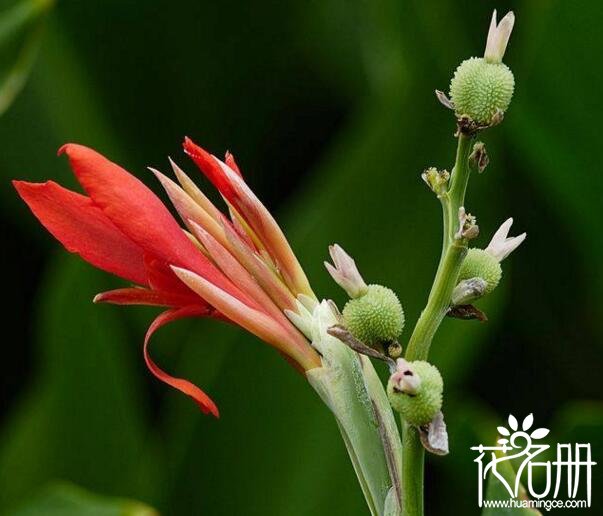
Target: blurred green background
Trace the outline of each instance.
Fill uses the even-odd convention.
[[[141,355],[142,338],[155,310],[92,305],[95,293],[123,285],[62,250],[32,217],[8,183],[11,178],[54,179],[73,188],[75,183],[65,160],[54,157],[60,144],[70,140],[92,146],[154,186],[148,164],[166,170],[168,154],[193,175],[195,169],[179,149],[185,134],[217,154],[231,149],[251,186],[279,218],[318,295],[345,301],[322,267],[329,243],[338,242],[355,257],[366,279],[393,286],[405,305],[408,335],[426,299],[440,250],[440,207],[418,176],[426,166],[451,167],[455,147],[453,116],[436,102],[433,89],[445,89],[462,58],[482,54],[491,11],[514,9],[518,19],[505,60],[516,74],[516,95],[502,127],[483,133],[492,164],[469,184],[468,209],[479,217],[482,247],[505,217],[515,217],[514,234],[527,230],[528,241],[504,265],[504,283],[481,307],[490,315],[488,324],[447,319],[436,339],[432,357],[446,379],[445,413],[451,440],[450,456],[428,458],[426,494],[428,515],[478,514],[475,455],[468,447],[495,439],[495,428],[510,412],[521,418],[533,411],[537,425],[551,428],[551,442],[592,442],[594,459],[603,463],[602,349],[603,239],[601,226],[603,181],[600,164],[603,68],[603,2],[536,0],[526,2],[383,0],[198,1],[59,0],[48,16],[14,30],[0,22],[2,81],[19,56],[22,70],[28,63],[27,45],[39,43],[39,54],[24,89],[0,120],[1,203],[3,226],[2,263],[4,292],[0,430],[0,514],[38,497],[48,483],[63,479],[100,494],[140,500],[167,515],[363,515],[367,512],[334,421],[312,390],[272,349],[236,329],[210,321],[182,321],[155,336],[153,355],[168,370],[196,381],[217,401],[223,415],[219,421],[201,415],[190,400],[149,377]],[[597,466],[593,475],[593,513],[603,514],[603,466]],[[0,14],[19,2],[2,0]]]

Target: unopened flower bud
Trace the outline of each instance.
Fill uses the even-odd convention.
[[[400,413],[407,422],[415,426],[421,426],[429,424],[440,411],[442,407],[443,385],[443,380],[440,373],[436,367],[424,361],[407,362],[403,359],[397,359],[396,370],[389,379],[387,389],[388,397],[393,408]]]
[[[491,125],[495,120],[495,116],[499,116],[505,112],[509,106],[514,90],[514,78],[510,69],[504,63],[489,63],[483,58],[477,58],[473,57],[462,62],[456,70],[450,85],[450,96],[458,117],[465,115],[469,116],[472,120],[481,125]]]
[[[448,183],[450,178],[450,173],[445,170],[438,171],[435,167],[430,167],[424,171],[421,175],[422,179],[429,187],[434,193],[439,196],[446,192]]]
[[[499,283],[502,275],[502,269],[497,259],[484,250],[476,248],[469,249],[461,267],[459,278],[460,282],[474,278],[480,278],[485,281],[485,285],[484,294],[488,294],[492,292]]]
[[[498,124],[510,103],[514,89],[514,78],[512,72],[502,61],[514,23],[514,16],[512,12],[508,13],[497,26],[495,10],[491,23],[485,53],[483,58],[474,57],[463,61],[456,70],[450,85],[450,98],[458,117],[465,115],[470,117],[473,121],[483,126],[494,125]]]
[[[459,224],[459,228],[455,235],[455,239],[463,239],[470,240],[476,238],[479,234],[479,228],[476,217],[466,212],[465,207],[460,207],[458,214]]]
[[[451,299],[451,306],[466,305],[483,296],[486,290],[487,284],[483,278],[477,277],[467,279],[460,281],[453,291]]]
[[[484,55],[484,59],[489,63],[501,63],[505,53],[506,49],[515,21],[515,17],[513,12],[508,12],[497,25],[497,13],[494,9],[488,34],[486,47]]]
[[[365,294],[348,302],[343,309],[343,316],[345,324],[354,337],[370,346],[381,346],[395,340],[401,335],[405,320],[403,308],[396,294],[389,288],[379,285],[369,285]]]
[[[493,236],[485,251],[494,257],[497,261],[501,262],[523,242],[527,235],[525,232],[515,237],[507,237],[513,222],[513,218],[509,218],[503,223]]]
[[[362,296],[367,292],[368,288],[359,272],[354,260],[337,244],[329,246],[329,252],[333,262],[334,266],[327,262],[323,262],[329,273],[339,286],[344,289],[351,298],[356,298]]]
[[[489,158],[485,146],[482,142],[476,142],[474,145],[473,150],[469,157],[469,162],[472,168],[476,169],[478,173],[482,174],[489,163]]]
[[[402,357],[396,361],[396,371],[390,376],[389,383],[391,386],[393,391],[411,395],[415,395],[421,383],[421,379],[414,371],[410,363],[404,359]]]

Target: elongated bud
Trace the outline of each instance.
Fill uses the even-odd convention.
[[[515,17],[512,11],[507,13],[497,25],[497,13],[494,9],[488,34],[486,47],[484,55],[484,60],[489,63],[501,63],[505,53],[506,49],[515,21]]]
[[[387,389],[389,399],[393,408],[400,413],[407,422],[418,427],[429,424],[442,409],[443,381],[441,375],[436,367],[424,361],[407,362],[403,359],[397,359],[396,370],[389,379]]]
[[[355,337],[369,346],[385,347],[401,335],[405,320],[403,308],[396,294],[389,288],[379,285],[369,285],[364,295],[358,298],[350,300],[343,309],[343,317],[346,326]]]
[[[368,290],[367,286],[359,272],[354,260],[337,244],[329,246],[329,252],[333,262],[334,266],[327,262],[323,262],[329,273],[338,285],[345,290],[352,299],[357,298],[365,294]]]
[[[513,218],[509,218],[503,223],[493,236],[488,246],[485,250],[488,253],[500,262],[506,258],[512,252],[524,241],[527,235],[525,232],[515,237],[507,237],[513,222]]]

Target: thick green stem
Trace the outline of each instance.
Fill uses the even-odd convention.
[[[448,310],[453,289],[456,285],[460,268],[467,249],[465,245],[453,241],[448,245],[441,264],[438,268],[427,304],[419,319],[409,342],[406,353],[406,359],[410,361],[427,359],[431,342],[439,326]]]
[[[458,281],[458,276],[467,248],[465,239],[454,237],[459,227],[458,216],[459,208],[463,206],[470,170],[469,157],[472,150],[473,138],[460,132],[455,163],[451,176],[450,188],[441,198],[443,211],[444,227],[443,245],[442,254],[426,306],[419,318],[409,342],[405,356],[408,361],[427,359],[431,343],[437,330],[448,310],[452,293]],[[420,441],[419,431],[403,421],[403,515],[408,516],[423,516],[423,475],[424,449]]]
[[[407,423],[402,419],[402,428],[403,464],[402,468],[403,490],[403,510],[402,514],[405,516],[423,516],[423,490],[424,468],[424,449],[420,441],[418,429]]]
[[[470,174],[469,159],[472,149],[473,137],[464,134],[460,134],[457,146],[457,150],[455,162],[451,175],[450,185],[448,191],[439,196],[442,205],[443,217],[443,243],[440,262],[440,266],[445,256],[447,247],[453,239],[459,207],[463,206],[465,194]]]
[[[408,345],[406,355],[407,360],[426,360],[432,340],[438,328],[448,309],[452,292],[456,284],[461,264],[466,252],[466,243],[460,239],[455,239],[454,234],[458,229],[458,211],[464,204],[465,194],[470,173],[469,158],[472,149],[473,137],[460,133],[459,138],[455,163],[451,176],[450,189],[441,198],[443,212],[445,239],[446,243],[428,300],[427,304],[416,325]]]
[[[313,310],[313,345],[321,354],[322,366],[306,372],[307,378],[335,416],[372,516],[399,516],[402,494],[400,479],[402,467],[401,461],[402,447],[394,415],[381,381],[368,357],[360,355],[327,332],[338,321],[329,304],[324,301]]]
[[[452,242],[454,238],[454,232],[458,226],[455,222],[457,220],[459,208],[464,205],[465,195],[470,174],[469,157],[473,149],[474,137],[461,133],[459,136],[455,164],[451,176],[450,187],[447,196],[449,201],[447,213],[448,221],[448,243]]]

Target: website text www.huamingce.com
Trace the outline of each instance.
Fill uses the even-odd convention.
[[[520,509],[530,508],[531,509],[542,509],[549,511],[552,509],[566,508],[568,509],[585,508],[589,507],[586,500],[530,500],[508,499],[506,500],[484,500],[482,506],[485,508],[497,508]]]

